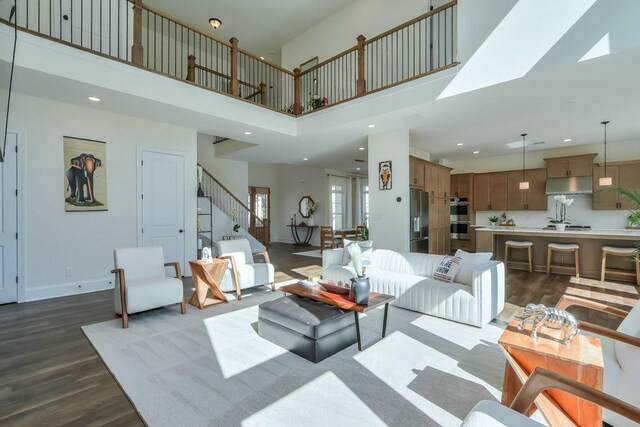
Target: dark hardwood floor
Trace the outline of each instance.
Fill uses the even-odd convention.
[[[0,333],[0,425],[32,426],[37,425],[144,425],[135,410],[83,334],[81,326],[113,319],[113,290],[22,304],[0,305],[0,324],[4,325]],[[631,285],[603,284],[597,281],[583,280],[573,284],[569,276],[549,275],[509,270],[507,277],[507,302],[510,308],[532,302],[553,306],[563,294],[585,295],[628,309],[638,298],[637,288]],[[269,249],[272,261],[276,267],[276,278],[278,282],[295,278],[304,278],[321,273],[321,259],[295,255],[292,253],[315,248],[302,248],[286,244],[273,244]],[[577,310],[576,314],[579,318],[615,328],[620,320]],[[185,279],[185,292],[191,294],[191,279]]]

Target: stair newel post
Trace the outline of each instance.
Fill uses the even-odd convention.
[[[300,115],[302,111],[301,100],[301,80],[300,76],[301,72],[300,68],[296,68],[293,70],[294,76],[294,92],[293,115]]]
[[[131,59],[134,64],[139,65],[143,65],[143,56],[142,33],[142,13],[143,7],[142,0],[134,0],[133,13],[133,37],[131,51]]]
[[[186,80],[191,82],[195,82],[195,73],[196,59],[195,55],[189,55],[188,58],[188,68]]]
[[[239,96],[239,74],[238,61],[239,57],[238,46],[238,38],[233,37],[229,40],[231,45],[231,95],[235,96]]]
[[[267,103],[267,87],[266,83],[260,83],[259,87],[260,93],[260,102],[262,105],[266,105]]]
[[[366,93],[365,66],[365,36],[361,34],[357,38],[357,95],[362,95]]]

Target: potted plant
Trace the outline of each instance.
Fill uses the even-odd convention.
[[[557,195],[554,196],[556,207],[556,211],[555,218],[549,217],[551,223],[555,225],[557,231],[564,232],[567,224],[572,223],[566,218],[567,207],[573,205],[574,199],[569,199],[564,195]]]
[[[631,202],[636,208],[640,208],[640,189],[629,190],[621,188],[612,189]],[[628,228],[633,229],[640,229],[640,210],[636,210],[634,211],[630,211],[628,218]]]
[[[314,202],[310,199],[307,199],[307,212],[309,216],[308,221],[310,226],[314,226],[315,224],[313,217],[318,208],[318,203]]]
[[[488,218],[490,223],[492,227],[496,227],[499,221],[500,221],[500,217],[499,216],[493,215]]]

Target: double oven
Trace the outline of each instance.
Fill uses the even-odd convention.
[[[455,197],[450,199],[450,235],[451,239],[462,240],[470,240],[471,232],[470,226],[471,216],[471,207],[467,198],[459,198]]]

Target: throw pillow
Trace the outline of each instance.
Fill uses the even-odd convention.
[[[492,253],[469,253],[460,249],[456,251],[455,256],[461,258],[460,269],[457,278],[457,282],[471,286],[473,270],[477,267],[485,264],[490,261],[493,255]]]
[[[455,279],[457,274],[460,269],[460,258],[455,256],[445,255],[433,274],[433,278],[442,282],[446,282],[451,283]]]
[[[343,239],[343,253],[342,266],[351,266],[351,259],[350,255],[348,251],[348,246],[352,244],[356,244],[360,246],[362,253],[362,261],[363,267],[368,267],[371,263],[371,258],[373,251],[373,241],[370,240],[366,241],[354,241],[346,239]]]

